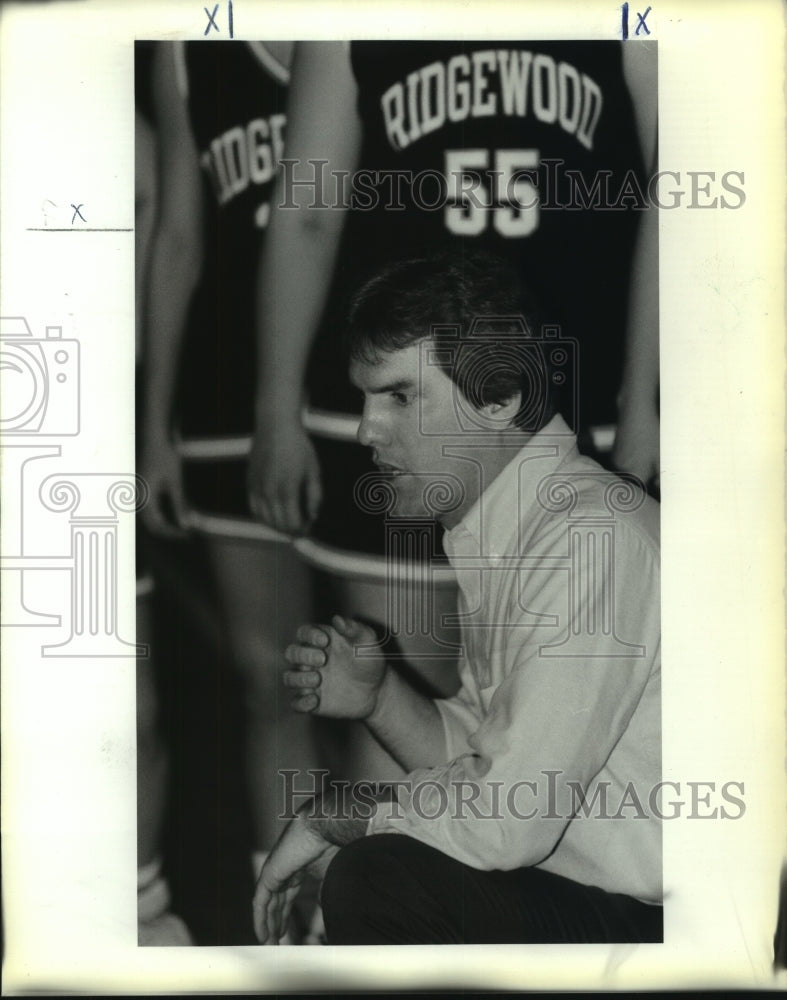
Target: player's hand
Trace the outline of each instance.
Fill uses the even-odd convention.
[[[612,456],[615,467],[621,471],[633,473],[649,488],[659,488],[660,465],[659,440],[660,420],[655,407],[641,407],[634,409],[621,411]]]
[[[295,642],[286,649],[285,658],[292,666],[283,673],[284,685],[298,693],[292,703],[296,711],[334,718],[367,719],[374,711],[387,668],[384,656],[378,650],[357,648],[377,645],[378,641],[373,629],[356,621],[344,619],[337,615],[332,618],[332,625],[303,625],[297,630]]]
[[[144,523],[151,532],[163,536],[178,537],[184,534],[184,525],[187,506],[184,495],[181,464],[181,460],[172,442],[164,436],[150,439],[143,450],[140,464],[141,474],[148,488],[148,499],[141,512]]]
[[[255,934],[262,945],[276,945],[286,931],[293,904],[306,873],[323,874],[327,865],[340,848],[327,841],[310,827],[303,808],[286,829],[263,865],[256,887],[253,902],[253,915]]]
[[[248,481],[249,500],[252,513],[267,525],[286,534],[301,535],[307,532],[316,518],[322,498],[322,492],[319,463],[313,445],[298,419],[271,418],[258,421],[253,440],[249,466]]]

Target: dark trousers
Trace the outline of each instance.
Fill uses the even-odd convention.
[[[594,943],[657,942],[663,941],[662,906],[647,905],[625,895],[609,893],[532,867],[508,871],[482,871],[473,869],[418,841],[402,835],[384,834],[360,839],[342,848],[330,864],[322,888],[322,903],[328,943],[355,945],[405,944]]]

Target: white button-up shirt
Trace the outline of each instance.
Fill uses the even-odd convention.
[[[662,900],[660,806],[660,621],[658,505],[580,454],[565,422],[558,416],[524,445],[459,524],[445,535],[444,547],[459,582],[458,616],[462,631],[461,688],[454,697],[436,701],[445,730],[449,763],[413,772],[398,790],[398,803],[377,811],[368,833],[397,832],[412,836],[475,868],[506,870],[533,864],[572,879],[654,903]]]

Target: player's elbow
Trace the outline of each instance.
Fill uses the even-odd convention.
[[[309,239],[319,244],[326,240],[336,240],[340,234],[346,217],[346,211],[339,205],[331,205],[317,210],[298,212],[294,217],[294,223],[302,238]],[[314,205],[308,206],[313,209]]]

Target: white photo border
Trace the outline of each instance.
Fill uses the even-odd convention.
[[[659,47],[659,168],[680,173],[741,171],[746,202],[735,210],[678,208],[660,213],[664,780],[744,784],[745,814],[738,819],[664,822],[665,936],[664,945],[359,949],[231,947],[180,949],[136,947],[135,660],[113,654],[65,659],[44,657],[39,627],[2,628],[4,992],[227,992],[378,988],[604,989],[760,986],[772,983],[772,941],[785,836],[784,533],[784,13],[778,1],[756,0],[745,5],[656,1],[646,22]],[[134,39],[201,39],[208,21],[201,0],[130,1],[6,3],[0,20],[2,112],[2,315],[25,318],[36,339],[50,326],[80,344],[81,422],[74,436],[54,438],[40,460],[53,473],[126,477],[134,470]],[[449,37],[620,38],[621,8],[613,3],[423,3],[233,0],[235,38]],[[127,553],[118,589],[118,634],[134,642],[133,516],[118,518],[119,551]],[[37,609],[65,607],[66,572],[43,565],[30,571],[26,601]],[[28,515],[29,499],[9,477],[3,483],[4,529]],[[87,225],[107,231],[77,233],[73,211],[79,207]]]

